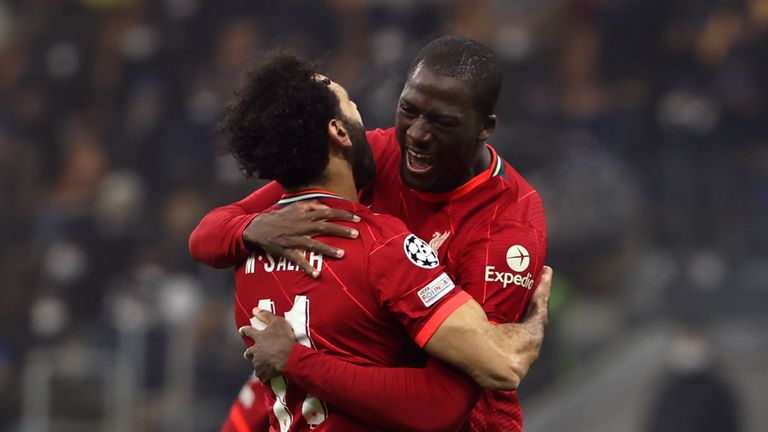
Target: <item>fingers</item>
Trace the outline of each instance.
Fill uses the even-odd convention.
[[[298,202],[285,207],[284,212],[293,212],[294,209],[299,211],[301,213],[306,213],[306,217],[311,221],[330,220],[357,222],[361,221],[360,217],[349,211],[329,207],[315,200],[309,200],[311,201]]]
[[[321,222],[315,223],[302,235],[295,234],[290,236],[284,236],[275,240],[271,245],[263,247],[269,252],[281,256],[287,256],[294,262],[298,264],[303,264],[301,268],[308,268],[306,260],[301,251],[309,251],[322,254],[329,257],[340,258],[344,256],[344,250],[327,244],[321,241],[311,238],[312,236],[321,235],[325,235],[346,238],[358,238],[359,232],[355,229],[331,223]],[[294,251],[287,252],[289,249]]]
[[[305,273],[315,279],[319,277],[320,272],[317,270],[302,256],[297,260],[295,262]]]
[[[268,326],[275,318],[274,314],[269,311],[264,310],[257,307],[255,307],[252,311],[254,317],[263,323]]]
[[[551,286],[551,284],[553,276],[553,270],[551,267],[547,266],[543,266],[540,285],[546,283],[547,286]]]
[[[537,286],[530,302],[527,315],[531,320],[538,321],[544,326],[547,325],[549,318],[549,311],[548,313],[550,295],[550,291],[553,275],[553,269],[548,266],[544,266],[542,272],[539,284]]]
[[[345,255],[345,251],[342,249],[334,247],[320,241],[314,239],[306,238],[302,241],[302,245],[299,249],[305,250],[313,252],[322,254],[326,256],[337,258],[341,258]]]
[[[548,266],[544,266],[542,272],[539,283],[535,289],[533,297],[534,302],[542,301],[544,302],[548,301],[553,275],[553,269]]]
[[[328,209],[329,207],[323,204],[316,200],[311,200],[297,203],[303,211],[315,211]]]
[[[351,212],[345,210],[326,207],[312,211],[309,215],[311,221],[332,220],[354,222],[360,222],[360,217]]]
[[[322,221],[312,225],[312,232],[307,234],[314,235],[325,235],[346,238],[357,238],[359,234],[358,230],[353,228],[348,227],[329,222]]]
[[[293,250],[287,254],[287,258],[298,266],[308,275],[314,278],[319,277],[320,273],[312,266],[306,258],[304,254],[301,250]]]
[[[288,252],[285,253],[286,258],[298,266],[308,275],[314,278],[319,277],[320,272],[311,265],[303,251],[308,251],[321,254],[328,257],[341,258],[345,255],[345,251],[316,240],[304,237],[297,237],[294,246],[290,247]],[[280,251],[269,251],[279,256]]]
[[[255,328],[256,327],[250,326],[243,326],[238,329],[239,333],[243,336],[247,337],[254,341],[258,340],[262,331]]]

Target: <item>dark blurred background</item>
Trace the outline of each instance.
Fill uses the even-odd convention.
[[[490,141],[543,195],[549,224],[549,262],[556,270],[551,324],[543,354],[521,388],[527,431],[768,431],[765,391],[768,379],[768,132],[768,0],[324,0],[155,0],[0,0],[0,431],[204,431],[216,429],[249,372],[232,316],[232,276],[194,263],[187,253],[187,236],[207,209],[239,199],[260,184],[244,181],[231,158],[215,154],[213,127],[249,64],[262,50],[283,45],[324,61],[327,74],[346,87],[360,106],[368,128],[390,126],[409,60],[428,41],[447,32],[471,36],[490,44],[502,59],[506,76],[498,111],[500,127]]]

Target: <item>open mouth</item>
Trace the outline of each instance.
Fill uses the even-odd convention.
[[[406,148],[406,163],[409,170],[415,173],[421,174],[430,171],[433,167],[433,162],[431,157],[427,155],[418,153]]]

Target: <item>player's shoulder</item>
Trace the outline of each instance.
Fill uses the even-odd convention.
[[[362,233],[370,238],[374,243],[379,244],[383,243],[394,238],[407,236],[410,232],[404,222],[398,218],[391,215],[378,213],[371,211],[361,216],[361,222],[364,223],[366,230]]]
[[[366,131],[366,137],[372,152],[376,166],[376,176],[373,183],[382,186],[382,181],[385,177],[389,178],[396,172],[395,168],[399,162],[400,156],[400,150],[394,127],[387,129],[377,129]]]
[[[364,235],[372,240],[373,249],[380,246],[391,243],[403,243],[408,237],[422,240],[410,230],[402,220],[392,215],[376,213],[372,211],[361,217],[361,222],[364,222],[366,231]]]
[[[405,271],[412,274],[414,270],[421,271],[435,269],[440,265],[440,261],[436,253],[428,243],[409,230],[405,224],[399,219],[390,215],[373,213],[369,216],[372,223],[367,226],[373,229],[369,234],[374,239],[369,250],[369,269],[378,269],[378,275],[385,275],[390,278],[395,273]]]
[[[470,241],[485,238],[491,241],[513,239],[526,239],[531,241],[535,241],[540,237],[546,238],[546,233],[538,227],[534,221],[521,219],[514,211],[509,210],[505,212],[501,211],[493,218],[474,225],[467,231],[465,237]]]
[[[367,130],[366,135],[367,139],[372,140],[396,140],[395,128],[391,127],[386,129],[378,128],[371,130]]]
[[[499,179],[509,185],[511,189],[515,191],[517,200],[532,199],[536,199],[540,200],[539,194],[535,189],[520,172],[515,169],[511,164],[500,156],[501,168],[499,174]]]
[[[495,200],[474,213],[475,217],[470,220],[465,220],[462,229],[457,231],[457,241],[454,247],[468,247],[473,244],[478,246],[487,242],[517,240],[538,243],[542,238],[546,239],[545,225],[542,212],[540,218],[537,212],[517,201],[517,196],[508,194],[498,194]]]
[[[501,191],[498,194],[498,213],[501,219],[512,219],[524,222],[530,222],[539,231],[546,235],[546,222],[543,203],[538,191],[507,161],[500,157],[501,167],[499,174],[496,178]]]

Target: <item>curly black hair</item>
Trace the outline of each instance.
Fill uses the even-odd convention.
[[[314,64],[287,50],[274,50],[264,55],[257,66],[248,73],[246,84],[235,93],[235,98],[228,107],[225,118],[218,124],[218,130],[222,135],[221,146],[234,156],[246,177],[255,177],[278,181],[284,188],[294,188],[308,184],[318,179],[329,162],[327,124],[332,118],[341,116],[338,96],[329,87],[327,81],[316,79],[316,69]]]
[[[427,69],[436,74],[453,78],[463,81],[469,85],[473,93],[475,101],[475,109],[480,117],[493,114],[502,86],[502,73],[500,64],[494,52],[487,46],[475,40],[469,38],[456,36],[444,36],[434,40],[421,49],[411,63],[408,72],[409,79],[419,64],[423,63]]]

